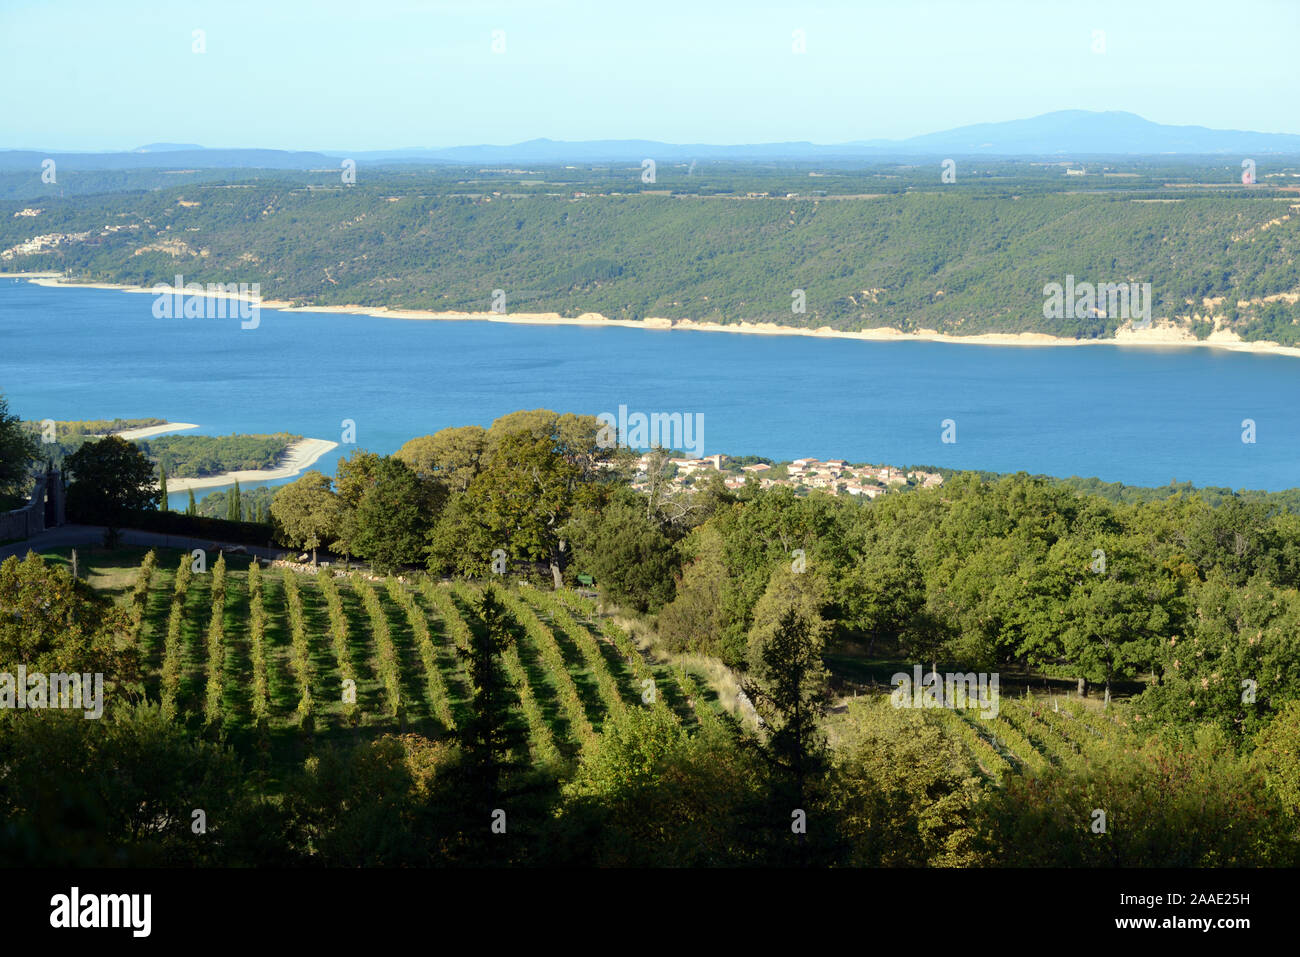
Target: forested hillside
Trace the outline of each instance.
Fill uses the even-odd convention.
[[[1247,339],[1298,340],[1300,193],[1278,186],[1232,187],[1229,168],[1143,165],[1071,178],[1059,163],[962,168],[955,183],[940,184],[937,167],[899,165],[854,171],[730,167],[696,175],[666,167],[652,184],[641,183],[636,169],[378,172],[350,187],[323,173],[301,183],[263,179],[0,204],[0,252],[5,270],[61,270],[79,278],[149,285],[183,274],[187,281],[260,283],[262,297],[301,303],[487,312],[495,289],[504,291],[506,312],[598,313],[623,320],[657,317],[726,323],[765,321],[800,327],[934,329],[955,334],[1034,331],[1079,338],[1109,337],[1124,321],[1116,316],[1044,319],[1044,286],[1052,282],[1151,283],[1153,317],[1210,317]],[[794,312],[795,289],[805,292],[806,311]],[[1202,337],[1215,327],[1203,320],[1192,327]]]

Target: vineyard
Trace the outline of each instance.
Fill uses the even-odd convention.
[[[467,723],[473,706],[466,657],[472,636],[483,626],[477,611],[483,587],[465,581],[447,585],[424,576],[379,578],[254,565],[244,557],[220,557],[203,571],[194,571],[189,554],[161,558],[150,552],[135,570],[121,597],[131,612],[131,632],[142,666],[143,692],[171,717],[236,739],[262,731],[294,748],[306,734],[336,736],[415,731],[437,739]],[[595,603],[574,592],[551,593],[520,584],[495,586],[509,617],[514,640],[502,659],[513,689],[511,716],[515,759],[540,767],[562,768],[596,740],[608,716],[634,706],[659,709],[686,728],[714,727],[726,720],[705,696],[703,681],[683,668],[650,663],[625,632],[597,614]]]
[[[1088,762],[1092,758],[1123,744],[1128,732],[1120,723],[1075,701],[1060,701],[1042,697],[1022,698],[1001,697],[995,718],[984,718],[978,709],[937,709],[927,712],[941,725],[947,736],[958,742],[972,772],[997,786],[1006,775],[1027,771],[1035,774],[1049,767]]]
[[[472,697],[467,665],[471,641],[483,626],[478,610],[484,588],[472,582],[443,583],[422,575],[384,578],[250,565],[247,558],[220,559],[196,574],[188,554],[161,559],[150,551],[117,590],[130,615],[130,633],[143,665],[143,692],[173,718],[218,731],[233,740],[264,730],[296,759],[306,734],[336,736],[414,731],[439,739],[465,726],[471,715]],[[595,602],[571,590],[557,593],[520,584],[496,584],[496,592],[509,617],[514,640],[501,659],[511,686],[512,752],[517,762],[559,773],[597,739],[607,719],[633,707],[657,709],[688,730],[715,729],[732,721],[703,677],[676,663],[651,663],[622,628],[598,614]],[[969,771],[996,788],[1008,776],[1088,760],[1124,744],[1130,733],[1114,718],[1067,699],[1001,697],[996,717],[986,719],[978,709],[926,711],[927,717],[958,745]]]

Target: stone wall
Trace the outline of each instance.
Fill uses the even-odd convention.
[[[45,530],[45,505],[46,475],[38,476],[29,504],[21,508],[0,514],[0,541],[15,539],[27,539]]]

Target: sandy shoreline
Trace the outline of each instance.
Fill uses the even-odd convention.
[[[294,477],[313,465],[320,457],[338,446],[337,442],[320,439],[305,439],[289,446],[282,464],[273,469],[243,470],[196,478],[168,478],[168,496],[178,492],[184,492],[194,489],[206,489],[233,485],[236,480],[242,483],[252,483]]]
[[[334,306],[296,306],[285,300],[261,300],[260,307],[285,312],[307,312],[418,320],[486,321],[530,325],[617,327],[666,331],[693,331],[739,334],[796,336],[880,342],[934,342],[955,344],[1040,347],[1069,346],[1201,347],[1248,353],[1300,357],[1300,348],[1266,341],[1246,342],[1230,332],[1216,332],[1200,341],[1185,330],[1172,325],[1154,326],[1148,329],[1120,329],[1112,339],[1073,339],[1040,333],[986,333],[961,337],[928,329],[910,333],[888,328],[852,332],[823,327],[814,329],[785,326],[774,323],[744,321],[730,324],[652,317],[641,320],[610,319],[598,313],[584,313],[576,317],[563,317],[556,313],[514,313],[408,310],[356,305]],[[23,277],[41,286],[87,288],[151,294],[154,288],[108,283],[65,282],[48,273],[0,273],[0,277]]]
[[[187,431],[199,428],[198,424],[180,423],[166,423],[162,425],[125,430],[112,434],[129,441],[143,439],[174,432]]]
[[[274,469],[242,470],[215,475],[191,478],[168,478],[168,493],[228,486],[235,482],[250,483],[293,477],[306,470],[325,454],[337,447],[339,443],[328,440],[309,438],[287,446],[283,462]],[[200,428],[199,424],[167,422],[161,425],[124,430],[113,434],[128,441],[146,439],[155,436]]]
[[[82,288],[119,291],[133,293],[157,294],[154,286],[142,286],[108,283],[70,282],[62,280],[57,273],[0,273],[0,278],[24,277],[31,283],[39,286],[55,288]],[[252,297],[235,294],[207,292],[205,283],[204,291],[191,293],[182,289],[183,295],[198,295],[203,297],[253,301]],[[263,299],[258,303],[262,308],[286,309],[292,306],[290,301],[268,300]],[[170,283],[160,283],[156,285],[167,287],[169,291],[174,291],[174,285]]]

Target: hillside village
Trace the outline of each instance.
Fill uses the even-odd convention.
[[[703,477],[714,472],[723,474],[725,487],[735,490],[742,488],[752,479],[763,489],[781,486],[792,488],[797,492],[807,492],[816,489],[835,495],[864,496],[869,499],[909,486],[928,488],[941,485],[944,479],[940,473],[921,470],[906,471],[887,465],[852,464],[840,459],[823,461],[813,458],[802,458],[780,463],[752,462],[748,459],[730,462],[728,456],[718,453],[698,458],[670,458],[670,483],[681,489],[691,488]],[[651,456],[647,454],[639,458],[632,486],[644,491],[649,484],[648,470],[651,466]]]

